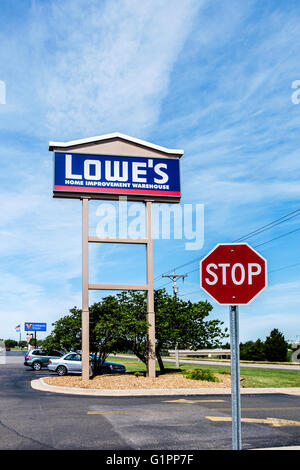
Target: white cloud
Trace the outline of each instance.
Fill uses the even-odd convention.
[[[132,0],[116,0],[112,2],[102,2],[74,0],[59,3],[35,4],[29,26],[31,31],[31,44],[35,55],[38,59],[38,69],[36,73],[37,90],[41,104],[43,103],[47,125],[51,134],[55,139],[95,135],[116,130],[145,136],[158,119],[161,101],[167,92],[170,74],[180,51],[193,25],[193,18],[202,2],[193,0],[166,2],[159,0],[144,1]]]

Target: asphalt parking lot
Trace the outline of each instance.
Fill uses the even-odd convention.
[[[0,414],[0,450],[51,450],[59,449],[80,450],[84,449],[109,450],[231,450],[231,407],[230,396],[211,395],[187,396],[119,397],[93,397],[55,394],[33,390],[30,385],[30,380],[50,375],[48,370],[37,372],[23,366],[21,357],[0,365]],[[300,444],[300,408],[299,397],[280,393],[268,395],[242,395],[242,433],[243,449],[295,446]]]

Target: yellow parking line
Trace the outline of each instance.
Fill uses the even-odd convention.
[[[87,414],[90,415],[124,415],[151,414],[182,413],[195,413],[195,408],[191,408],[179,409],[174,408],[172,409],[148,410],[110,410],[88,411]]]
[[[171,410],[133,410],[113,410],[93,411],[88,411],[87,414],[90,415],[131,415],[142,414],[167,413],[184,412],[193,411],[191,410],[178,410],[175,409]]]
[[[274,427],[289,426],[300,426],[300,422],[299,421],[295,421],[276,418],[268,418],[264,419],[256,418],[241,418],[241,421],[247,423],[269,424],[270,425]],[[206,419],[208,419],[215,422],[231,422],[233,418],[229,417],[222,417],[210,416],[206,416]]]
[[[178,400],[173,400],[163,401],[163,403],[184,403],[188,404],[201,403],[213,403],[222,402],[226,401],[221,399],[219,400],[192,400],[180,399],[176,399]]]
[[[110,415],[121,414],[119,415],[135,414],[144,413],[141,411],[135,411],[111,410],[107,410],[105,411],[88,411],[87,415]]]
[[[276,411],[295,410],[299,410],[300,408],[300,407],[268,407],[264,408],[260,407],[259,408],[255,407],[242,407],[242,411]],[[210,411],[229,411],[233,408],[229,407],[221,407],[217,408],[211,408]]]

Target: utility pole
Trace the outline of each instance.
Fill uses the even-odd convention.
[[[178,287],[177,286],[177,280],[178,278],[182,278],[184,282],[184,278],[188,276],[188,274],[181,275],[177,275],[175,272],[175,268],[172,275],[162,275],[162,277],[167,277],[172,280],[173,284],[173,294],[174,298],[177,298]],[[176,367],[179,368],[180,364],[179,359],[178,347],[178,343],[176,343],[175,352],[176,363]]]

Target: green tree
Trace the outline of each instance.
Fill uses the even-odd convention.
[[[147,305],[145,292],[124,291],[116,295],[122,311],[127,321],[126,327],[119,343],[119,351],[125,351],[130,350],[143,362],[147,365],[147,330],[148,324],[146,320]]]
[[[242,360],[257,361],[265,361],[266,359],[265,350],[265,346],[264,342],[259,339],[256,341],[249,341],[243,344],[242,342],[240,345],[240,359]]]
[[[27,346],[27,341],[22,340],[18,342],[18,347],[22,348],[26,348]]]
[[[8,340],[5,340],[5,346],[8,347],[13,348],[17,346],[18,344],[18,342],[14,340],[10,339],[6,339]]]
[[[128,291],[112,296],[105,297],[101,301],[90,306],[90,351],[95,354],[96,366],[96,372],[110,353],[130,350],[142,361],[147,365],[147,330],[148,324],[146,320],[147,304],[145,292]],[[205,320],[213,307],[207,302],[188,302],[172,297],[163,289],[155,292],[156,332],[156,353],[160,369],[164,370],[161,354],[163,350],[173,349],[177,343],[179,348],[189,348],[194,349],[219,346],[220,340],[227,336],[221,329],[222,322],[218,320]],[[43,347],[47,350],[55,349],[74,350],[81,350],[81,310],[75,307],[70,310],[70,314],[62,318],[53,324],[54,328],[51,334],[43,342]]]
[[[29,341],[29,344],[32,346],[37,347],[41,347],[43,343],[43,340],[35,340],[35,338],[31,338]]]
[[[277,329],[273,329],[270,334],[266,339],[264,345],[266,359],[269,361],[283,362],[287,361],[288,344],[285,340],[284,335]]]
[[[108,296],[101,300],[101,301],[90,306],[89,311],[90,320],[89,324],[90,328],[90,352],[94,354],[95,366],[95,372],[97,373],[109,354],[116,352],[124,347],[124,338],[133,334],[141,330],[146,332],[147,328],[147,324],[145,320],[141,321],[136,321],[131,310],[121,308],[121,304],[118,296]],[[51,334],[43,341],[43,346],[47,351],[53,349],[60,349],[68,351],[81,349],[81,309],[75,307],[70,310],[70,314],[60,319],[53,324],[54,328]]]
[[[213,348],[221,345],[221,340],[228,335],[222,331],[221,327],[223,323],[218,320],[206,320],[213,307],[209,302],[205,301],[194,302],[182,300],[170,295],[164,289],[155,291],[156,332],[157,343],[156,346],[156,354],[161,371],[164,370],[163,362],[161,358],[162,351],[170,349],[174,349],[177,345],[178,349],[190,349],[195,350],[205,348]]]
[[[109,354],[117,352],[123,349],[126,341],[135,342],[139,340],[143,341],[147,330],[147,323],[145,318],[137,318],[135,315],[135,309],[138,309],[141,299],[137,292],[135,298],[136,302],[126,306],[125,308],[120,294],[116,296],[109,296],[105,298],[98,304],[94,304],[90,309],[90,316],[94,319],[91,323],[91,351],[97,354],[97,364],[99,368]]]
[[[75,308],[70,309],[70,315],[67,315],[61,318],[53,324],[54,328],[50,335],[45,338],[41,346],[48,352],[55,349],[68,351],[81,349],[81,310],[77,309],[77,307],[73,307]]]
[[[156,341],[156,355],[161,372],[165,369],[163,363],[161,355],[164,350],[173,349],[178,345],[178,349],[188,349],[210,348],[219,346],[221,339],[229,335],[222,331],[221,326],[223,323],[218,320],[205,320],[212,309],[211,303],[201,301],[194,303],[176,298],[166,293],[165,289],[155,290],[154,297]],[[130,350],[142,361],[147,364],[147,343],[146,330],[140,328],[136,322],[140,322],[145,319],[147,307],[146,302],[146,294],[129,291],[118,294],[118,297],[123,309],[127,310],[135,319],[132,324],[133,328],[123,339],[123,347]]]

